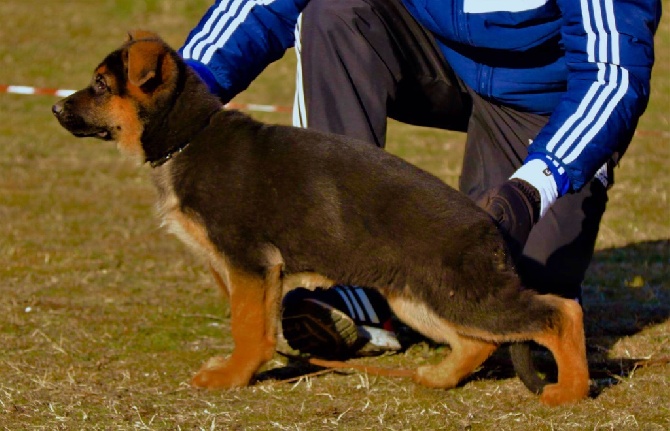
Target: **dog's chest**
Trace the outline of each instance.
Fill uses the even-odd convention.
[[[199,218],[197,214],[191,214],[183,211],[178,197],[174,190],[168,165],[157,169],[153,173],[153,179],[158,191],[157,211],[160,221],[161,226],[178,238],[197,254],[210,261],[216,256],[220,254],[214,245],[209,239],[206,228]]]

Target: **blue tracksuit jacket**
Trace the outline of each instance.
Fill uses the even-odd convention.
[[[625,150],[639,118],[647,106],[651,70],[654,59],[653,37],[661,15],[661,0],[403,0],[410,13],[435,36],[447,60],[459,76],[478,93],[499,103],[524,111],[551,115],[550,120],[530,145],[528,160],[541,157],[556,174],[560,194],[580,189],[613,154]],[[218,0],[189,35],[180,53],[201,75],[213,90],[227,100],[243,90],[270,63],[280,58],[294,44],[294,29],[299,14],[309,0]]]

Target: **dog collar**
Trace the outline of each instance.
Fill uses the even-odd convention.
[[[207,127],[211,122],[212,118],[216,114],[222,110],[218,107],[208,115],[208,119],[205,125],[196,133],[192,136],[190,140],[178,145],[173,147],[164,155],[158,158],[154,159],[145,158],[145,162],[148,162],[152,168],[160,167],[161,166],[186,149],[194,139],[196,139]]]
[[[174,157],[175,155],[180,153],[186,149],[190,145],[190,141],[185,142],[185,143],[171,149],[168,153],[161,157],[157,159],[151,160],[147,159],[147,161],[153,169],[154,168],[161,166]]]

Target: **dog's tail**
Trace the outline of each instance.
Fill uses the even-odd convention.
[[[522,343],[514,343],[509,346],[510,354],[514,369],[523,384],[532,392],[536,394],[541,394],[545,386],[551,383],[551,382],[540,377],[537,370],[534,365],[531,350],[531,346],[529,342]],[[331,369],[353,369],[373,375],[391,377],[414,377],[416,370],[410,369],[396,369],[371,366],[336,360],[329,360],[314,358],[310,358],[305,361],[316,366]],[[282,354],[290,358],[295,358],[291,355]],[[302,358],[296,358],[300,360],[306,360]]]
[[[534,365],[531,350],[531,346],[529,342],[525,342],[521,343],[514,343],[509,346],[510,356],[516,373],[525,386],[532,392],[538,395],[542,393],[545,386],[551,383],[540,376]]]

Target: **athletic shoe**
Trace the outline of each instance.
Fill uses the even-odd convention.
[[[375,290],[353,286],[338,285],[330,288],[318,288],[314,291],[299,287],[291,291],[284,297],[282,308],[282,326],[283,334],[290,347],[302,353],[324,358],[346,359],[353,356],[376,355],[386,352],[400,350],[402,346],[394,330],[395,319],[385,299]]]

